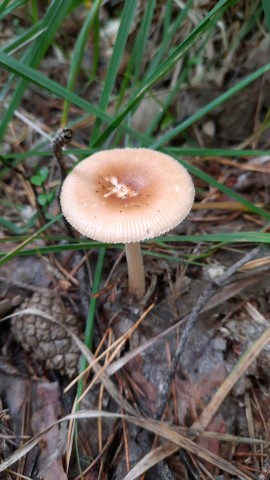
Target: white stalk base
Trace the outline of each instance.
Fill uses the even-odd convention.
[[[126,255],[128,270],[128,287],[129,293],[133,296],[138,300],[142,299],[145,293],[145,275],[142,255],[140,245],[140,243],[130,243],[125,245]]]

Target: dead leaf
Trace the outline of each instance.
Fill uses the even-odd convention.
[[[54,425],[53,427],[42,435],[39,444],[40,450],[41,450],[37,466],[39,474],[46,480],[67,480],[67,476],[64,471],[61,458],[64,452],[64,446],[60,439],[60,430],[59,425]],[[52,383],[44,383],[46,382],[37,384],[36,389],[36,398],[35,396],[36,409],[32,417],[32,429],[35,436],[50,425],[58,420],[58,417],[61,412],[60,393],[59,385],[56,382]]]

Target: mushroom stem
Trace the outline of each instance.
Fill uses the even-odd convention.
[[[130,294],[136,297],[137,301],[138,300],[142,299],[145,293],[145,275],[142,255],[139,241],[138,243],[133,243],[125,244],[126,257],[127,261],[128,269],[128,289]]]

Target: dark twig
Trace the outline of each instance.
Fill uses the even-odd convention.
[[[227,269],[227,271],[217,279],[210,284],[200,295],[191,312],[187,323],[176,349],[169,372],[167,373],[163,388],[159,399],[156,412],[154,418],[159,421],[163,416],[172,382],[173,382],[178,364],[191,331],[200,313],[212,295],[241,267],[246,263],[256,257],[262,251],[262,247],[257,247],[246,254],[243,258]]]
[[[65,128],[58,132],[55,138],[51,144],[51,148],[57,160],[60,170],[61,180],[57,195],[57,199],[61,211],[60,197],[63,183],[67,175],[67,169],[65,164],[63,150],[63,146],[71,142],[73,133],[71,129]],[[75,237],[73,229],[64,216],[64,222],[68,233],[71,237]]]
[[[73,134],[72,130],[67,128],[61,129],[63,130],[58,131],[56,136],[54,140],[52,141],[51,145],[51,149],[53,152],[58,162],[59,168],[60,168],[61,178],[62,184],[67,175],[67,171],[64,159],[63,150],[63,146],[71,142]]]
[[[51,148],[57,160],[59,166],[61,178],[60,185],[58,191],[57,197],[60,209],[61,211],[60,197],[63,183],[67,175],[67,169],[65,163],[63,151],[63,146],[71,142],[73,134],[72,130],[68,128],[64,128],[58,132],[55,138],[51,144]],[[90,284],[88,272],[86,265],[84,263],[84,267],[78,271],[77,276],[79,279],[79,288],[81,300],[81,313],[86,320],[88,314],[89,300],[88,288]],[[66,229],[70,237],[75,238],[74,231],[72,227],[68,222],[64,216],[63,218]],[[84,255],[86,255],[84,251],[78,250],[75,255],[76,261],[79,264]]]

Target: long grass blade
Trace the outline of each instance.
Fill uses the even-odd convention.
[[[164,135],[151,145],[151,148],[156,149],[165,144],[181,133],[202,118],[211,111],[245,88],[251,83],[253,82],[270,70],[270,63],[268,63],[265,65],[246,77],[235,85],[229,89],[217,98],[202,108],[179,125],[172,129]]]
[[[231,3],[227,0],[220,0],[212,10],[207,15],[204,19],[178,47],[176,47],[166,60],[160,65],[157,68],[149,78],[147,78],[137,93],[127,104],[123,111],[119,114],[111,125],[94,141],[92,141],[92,146],[98,146],[104,143],[111,134],[134,108],[152,86],[163,78],[167,72],[171,70],[178,61],[184,55],[197,39],[200,36],[208,29],[209,25],[212,25],[215,20],[217,21],[225,6]]]
[[[270,150],[251,150],[245,149],[241,150],[220,148],[201,148],[171,147],[167,147],[166,150],[170,154],[178,156],[195,157],[208,157],[209,159],[217,157],[229,157],[242,158],[246,159],[246,157],[261,157],[270,156]],[[6,160],[15,159],[22,161],[30,157],[36,156],[39,157],[46,157],[51,156],[51,150],[36,150],[34,149],[27,152],[19,153],[9,153],[0,155],[0,159]],[[80,155],[82,154],[82,149],[66,149],[66,155]],[[88,148],[84,148],[83,153],[86,156],[95,153],[99,149]],[[0,179],[1,177],[1,171],[0,173]]]
[[[199,243],[203,244],[214,243],[232,244],[236,243],[243,244],[254,244],[259,243],[270,244],[270,233],[252,232],[231,232],[229,233],[194,235],[170,235],[157,237],[157,239],[145,242],[145,245],[162,242],[167,243]],[[71,243],[63,245],[53,245],[36,248],[24,249],[26,246],[32,239],[32,237],[8,254],[5,252],[0,252],[0,266],[2,265],[17,255],[24,256],[28,256],[36,254],[40,254],[44,255],[58,252],[84,250],[105,246],[109,246],[116,249],[123,248],[123,247],[115,244],[111,245],[100,242],[92,241],[81,241],[78,243]],[[42,230],[39,230],[35,236],[37,239]],[[151,251],[149,254],[146,249],[142,254],[151,255]],[[54,220],[54,223],[61,218],[61,215]],[[51,225],[47,224],[44,230]]]
[[[40,86],[41,86],[55,94],[70,101],[92,114],[97,116],[103,120],[113,123],[110,117],[105,113],[90,104],[76,95],[52,81],[33,69],[19,63],[20,62],[8,56],[2,52],[0,52],[0,65],[23,77],[25,76]],[[270,219],[270,214],[259,207],[257,207],[240,195],[218,182],[212,177],[204,173],[200,169],[181,160],[181,162],[189,171],[217,188],[244,205],[251,211],[260,215],[265,218]],[[143,135],[126,126],[123,126],[124,129],[140,141],[142,145],[150,147],[151,138],[146,137]],[[270,64],[267,65],[258,70],[244,79],[241,83],[245,85],[264,73],[270,69]]]
[[[19,35],[6,45],[3,48],[3,52],[7,54],[12,54],[17,51],[21,48],[25,47],[27,44],[34,40],[46,30],[46,28],[42,28],[42,22],[38,22],[40,23],[37,23],[27,30],[20,35]]]
[[[68,90],[52,80],[48,78],[33,68],[30,67],[23,64],[19,61],[7,55],[2,51],[0,51],[0,66],[5,69],[13,73],[17,76],[32,82],[42,88],[61,98],[65,99],[92,115],[103,120],[105,123],[112,123],[112,117],[93,105],[72,92]],[[123,130],[128,132],[136,139],[141,142],[144,140],[143,135],[124,125],[122,126]],[[0,129],[0,136],[4,134],[3,129]]]
[[[189,163],[188,163],[181,159],[180,163],[191,173],[195,175],[199,178],[205,181],[206,183],[215,187],[219,190],[238,201],[243,205],[250,211],[257,214],[266,219],[270,221],[270,212],[267,211],[255,205],[236,192],[232,190],[225,185],[221,183],[216,180],[211,176],[207,174],[197,167]]]
[[[8,7],[9,0],[4,0],[0,6],[0,21],[13,12],[13,11],[22,6],[26,3],[26,0],[18,0],[14,2],[10,5]]]
[[[269,0],[262,0],[262,3],[264,11],[265,16],[265,20],[268,30],[269,34],[270,32],[270,5]]]
[[[68,11],[69,11],[73,4],[73,0],[55,0],[50,3],[41,26],[45,29],[41,36],[39,36],[29,49],[25,62],[26,63],[34,68],[37,68],[54,38],[55,33],[59,28]],[[9,122],[13,116],[14,112],[21,102],[27,83],[25,79],[20,79],[17,84],[10,102],[7,109],[2,118],[0,134],[0,143],[7,128]]]
[[[74,49],[72,56],[69,73],[67,88],[70,91],[74,91],[76,80],[78,76],[80,71],[84,53],[85,47],[88,40],[89,34],[99,10],[102,0],[96,0],[93,5],[88,14],[78,36]],[[67,122],[68,115],[70,103],[65,99],[61,125],[65,126]]]
[[[104,111],[106,110],[108,105],[122,58],[126,44],[131,24],[133,20],[137,5],[137,0],[133,0],[132,2],[125,2],[122,14],[119,28],[117,36],[112,55],[110,61],[99,105],[99,108]],[[95,124],[93,131],[92,138],[92,144],[96,138],[98,134],[101,123],[100,119],[98,119]]]

